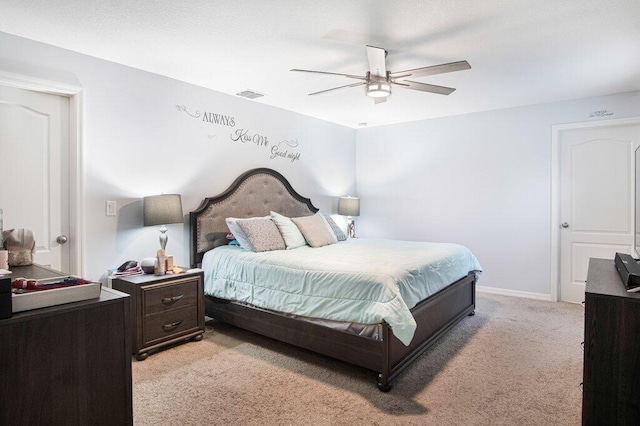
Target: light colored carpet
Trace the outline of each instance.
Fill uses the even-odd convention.
[[[134,420],[136,425],[405,425],[578,425],[581,418],[581,394],[579,386],[582,376],[583,308],[579,305],[546,302],[478,293],[475,316],[466,318],[417,360],[395,380],[391,393],[377,391],[373,372],[222,324],[213,323],[213,330],[209,325],[202,341],[183,344],[152,355],[143,362],[133,361]]]

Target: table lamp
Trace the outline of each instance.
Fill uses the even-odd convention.
[[[161,249],[165,250],[168,239],[166,224],[183,223],[183,216],[181,198],[180,194],[162,194],[159,195],[144,197],[143,201],[144,203],[144,226],[150,226],[161,225],[160,230],[160,241]]]
[[[347,216],[347,234],[349,238],[356,238],[355,231],[355,222],[352,216],[359,216],[360,210],[360,198],[348,196],[339,198],[338,207],[338,214],[340,215]]]

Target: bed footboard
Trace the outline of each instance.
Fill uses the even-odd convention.
[[[475,274],[470,274],[425,300],[411,310],[418,325],[416,333],[410,345],[406,347],[394,336],[389,326],[384,323],[382,340],[359,336],[320,325],[296,319],[270,311],[250,307],[225,300],[209,297],[205,297],[205,311],[207,316],[256,333],[341,360],[378,372],[378,388],[385,392],[391,390],[391,381],[414,360],[433,344],[436,340],[464,318],[475,311]]]
[[[413,339],[409,346],[402,344],[393,334],[387,325],[383,334],[387,343],[388,359],[384,369],[380,370],[378,378],[378,388],[383,391],[391,390],[390,382],[418,357],[424,352],[440,337],[466,317],[475,313],[475,291],[476,277],[474,273],[470,273],[465,277],[461,279],[420,303],[411,310],[417,324],[417,328]]]

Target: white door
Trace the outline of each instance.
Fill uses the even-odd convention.
[[[613,259],[616,252],[631,254],[633,249],[634,165],[635,149],[640,145],[640,124],[618,125],[562,130],[559,136],[560,154],[560,300],[574,302],[583,302],[589,258]]]
[[[4,214],[4,229],[27,228],[33,231],[36,244],[35,262],[69,273],[69,243],[63,243],[64,237],[69,238],[69,154],[69,98],[61,96],[8,87],[0,85],[0,206]]]

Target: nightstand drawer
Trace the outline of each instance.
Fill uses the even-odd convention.
[[[152,344],[156,341],[171,338],[175,335],[192,330],[198,330],[198,310],[196,304],[178,309],[146,316],[144,320],[144,338],[145,344]]]
[[[144,306],[144,313],[148,315],[189,306],[196,306],[198,302],[198,279],[191,278],[181,281],[173,282],[167,285],[157,286],[143,290]]]

